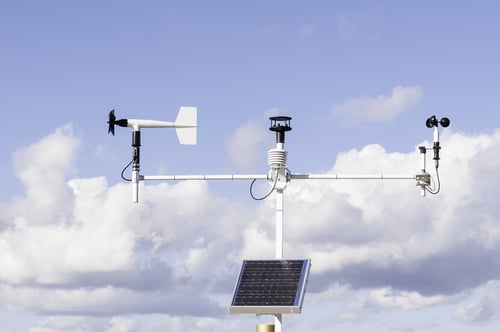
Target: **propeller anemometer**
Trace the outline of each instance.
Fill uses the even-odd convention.
[[[108,117],[108,133],[111,133],[114,137],[115,131],[115,124],[122,127],[127,127],[128,123],[127,119],[124,119],[116,120],[115,111],[114,109],[110,111]]]

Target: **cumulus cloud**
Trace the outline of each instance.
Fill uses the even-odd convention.
[[[80,142],[73,134],[71,126],[67,125],[27,147],[20,149],[14,156],[14,172],[26,189],[26,196],[22,198],[17,198],[11,208],[15,212],[11,219],[19,221],[24,220],[32,224],[41,224],[52,223],[55,219],[60,223],[64,223],[70,213],[72,201],[71,192],[65,183],[66,178],[75,168],[75,162]],[[22,209],[23,213],[16,213]]]
[[[473,173],[479,171],[477,167],[493,170],[496,161],[477,163],[488,155],[492,157],[493,150],[500,149],[499,134],[468,137],[461,134],[454,134],[447,137],[444,144],[441,178],[443,186],[441,195],[424,199],[419,198],[414,182],[348,181],[322,182],[302,184],[296,190],[303,194],[290,195],[290,223],[294,225],[289,233],[296,242],[293,247],[295,255],[299,252],[309,252],[315,262],[316,272],[324,275],[325,289],[333,280],[345,282],[356,288],[375,288],[389,286],[395,289],[418,293],[429,296],[443,294],[453,294],[498,277],[500,270],[494,259],[498,254],[498,226],[493,215],[499,212],[497,206],[487,197],[479,197],[476,193],[495,190],[483,180],[473,181]],[[409,154],[387,153],[379,146],[368,146],[360,150],[339,154],[332,173],[360,173],[362,168],[368,173],[400,173],[404,169],[409,174],[418,170],[418,153]],[[308,220],[306,227],[300,224]],[[289,192],[295,191],[290,185]],[[317,287],[323,282],[318,280]]]
[[[250,121],[238,128],[237,128],[227,143],[226,148],[231,158],[236,164],[239,167],[243,169],[254,167],[261,161],[261,152],[260,145],[268,135],[261,125],[261,124],[255,121]]]
[[[408,87],[400,86],[395,86],[392,90],[390,95],[380,95],[372,98],[366,97],[350,99],[333,107],[332,114],[339,117],[348,125],[353,125],[366,122],[383,122],[393,119],[416,104],[420,100],[423,95],[421,88],[417,86]]]
[[[130,187],[124,184],[109,186],[105,178],[67,179],[72,167],[79,141],[73,134],[70,127],[64,127],[17,153],[14,158],[18,176],[26,188],[26,195],[16,198],[0,212],[0,286],[0,302],[10,309],[48,314],[79,315],[113,315],[123,313],[170,313],[178,315],[201,315],[218,316],[224,312],[223,308],[212,299],[210,292],[218,286],[217,280],[230,281],[228,289],[232,288],[233,280],[226,277],[237,265],[239,232],[246,219],[241,217],[244,206],[208,192],[208,186],[201,182],[185,182],[172,185],[143,186],[144,198],[140,205],[130,204]],[[51,196],[42,203],[37,202],[44,195]],[[251,212],[242,214],[252,218]],[[211,221],[205,220],[207,212]],[[222,259],[217,265],[212,262]]]
[[[116,332],[137,332],[141,331],[141,324],[137,321],[131,318],[128,318],[117,316],[112,317],[108,319],[102,318],[95,318],[83,316],[52,316],[40,322],[35,326],[29,329],[29,332],[59,332],[70,331],[91,332],[95,331]]]
[[[500,280],[493,280],[481,285],[470,292],[472,295],[458,305],[455,311],[455,317],[460,321],[470,324],[483,324],[493,320],[497,320],[500,316]]]
[[[498,303],[497,303],[490,297],[482,297],[479,301],[471,302],[466,305],[460,306],[456,311],[456,315],[458,319],[468,323],[481,323],[489,320],[497,314]]]
[[[164,314],[172,325],[181,317],[191,316],[189,324],[198,331],[209,331],[226,312],[242,258],[272,258],[274,251],[274,199],[264,200],[257,208],[214,192],[206,182],[184,182],[141,185],[141,203],[130,204],[130,187],[125,184],[109,185],[105,178],[71,178],[79,140],[66,126],[18,153],[14,157],[18,176],[26,188],[26,194],[7,202],[0,213],[0,304],[7,309],[64,317],[125,317],[124,319],[107,320],[94,330],[135,329],[134,322],[126,320],[128,314]],[[314,181],[292,180],[285,193],[284,257],[312,258],[312,272],[307,292],[316,305],[341,299],[344,292],[356,292],[362,295],[354,302],[347,301],[338,318],[351,319],[386,308],[412,310],[444,303],[458,303],[456,318],[470,322],[484,321],[498,316],[499,291],[481,291],[486,286],[494,290],[500,278],[500,266],[497,262],[500,248],[500,227],[497,220],[500,207],[497,203],[500,160],[500,131],[491,134],[469,135],[448,132],[442,136],[441,165],[440,169],[442,188],[440,195],[421,198],[413,180],[348,180]],[[407,153],[389,153],[380,145],[369,145],[363,148],[339,153],[330,173],[362,173],[416,174],[420,167],[418,151]],[[57,322],[47,320],[32,331],[51,331]],[[51,197],[42,204],[37,202],[40,188],[46,187]],[[80,324],[76,318],[73,322],[57,320],[58,324]],[[41,150],[52,150],[50,162]],[[50,169],[59,170],[54,174],[43,176]],[[39,213],[28,213],[33,205]]]

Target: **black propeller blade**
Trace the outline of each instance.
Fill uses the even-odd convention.
[[[108,123],[108,133],[111,133],[114,137],[114,127],[116,119],[114,112],[114,109],[109,112],[109,119],[107,123]]]
[[[113,136],[115,132],[114,130],[115,124],[122,127],[127,127],[128,125],[128,120],[126,119],[122,119],[116,120],[115,113],[114,115],[115,110],[114,109],[110,111],[108,117],[108,133],[111,133]]]

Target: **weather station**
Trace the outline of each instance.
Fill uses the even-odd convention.
[[[427,193],[438,194],[441,186],[438,169],[440,157],[439,126],[446,128],[450,125],[450,120],[445,117],[439,120],[434,115],[426,120],[426,127],[434,129],[433,146],[429,147],[423,146],[418,147],[421,157],[420,169],[414,174],[292,174],[287,167],[287,157],[288,153],[285,149],[285,135],[292,130],[290,122],[292,118],[288,116],[270,116],[271,125],[268,129],[276,134],[276,146],[268,151],[268,164],[270,168],[266,174],[179,175],[140,175],[140,128],[175,128],[180,144],[196,144],[197,107],[181,107],[174,122],[134,119],[116,119],[114,110],[109,113],[108,132],[114,135],[116,126],[132,128],[132,159],[122,172],[122,179],[132,182],[132,202],[139,203],[139,182],[144,181],[213,180],[251,180],[250,195],[254,200],[263,200],[275,194],[275,260],[244,260],[234,288],[232,301],[229,307],[229,312],[235,314],[243,314],[270,315],[274,316],[274,324],[261,324],[256,326],[257,332],[282,332],[283,314],[301,314],[302,306],[311,265],[311,259],[284,259],[283,248],[284,193],[291,180],[414,180],[420,191],[420,196],[424,197]],[[256,197],[253,193],[253,186],[256,180],[268,180],[270,187],[268,193],[261,197]],[[427,153],[431,149],[434,153],[435,179],[427,170]],[[130,179],[125,178],[124,172],[132,164],[132,175]]]

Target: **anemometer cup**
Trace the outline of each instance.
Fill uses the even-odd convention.
[[[439,123],[442,127],[446,128],[450,125],[450,121],[449,118],[445,117],[441,118],[442,119],[438,121],[436,117],[437,116],[432,116],[426,120],[426,125],[428,128],[437,127]]]

